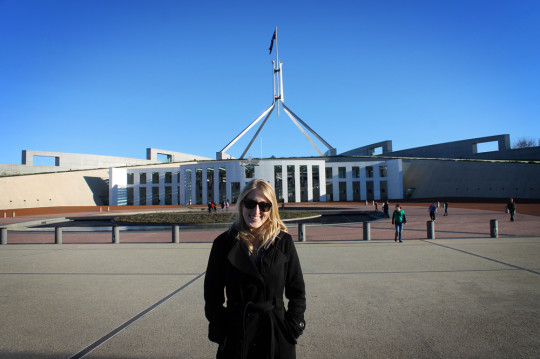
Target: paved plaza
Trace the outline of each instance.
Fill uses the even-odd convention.
[[[406,208],[408,220],[402,245],[394,242],[391,225],[388,221],[372,222],[372,241],[362,241],[362,223],[307,227],[307,242],[296,243],[305,276],[307,296],[306,330],[297,347],[298,358],[538,358],[540,351],[540,217],[522,215],[512,224],[504,213],[456,208],[450,216],[436,219],[437,237],[433,240],[426,240],[427,208]],[[92,243],[87,239],[76,243],[78,234],[65,234],[64,244],[9,244],[0,246],[1,337],[0,358],[213,358],[217,347],[207,340],[207,324],[203,309],[203,282],[211,241],[219,232],[208,230],[182,233],[180,244],[166,243],[169,232],[144,232],[146,242],[133,234],[134,243]],[[499,219],[499,238],[489,238],[489,222],[491,218]],[[53,235],[33,232],[9,233],[14,241],[18,236]],[[162,243],[151,243],[149,238],[165,236]],[[296,236],[296,228],[292,227],[290,232]]]

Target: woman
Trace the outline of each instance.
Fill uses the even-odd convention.
[[[399,237],[399,242],[402,243],[402,232],[404,223],[406,223],[406,218],[404,210],[403,210],[399,204],[397,204],[393,213],[392,220],[392,224],[396,225],[395,226],[395,236],[394,240],[397,241]]]
[[[273,188],[265,180],[257,179],[248,183],[239,196],[237,203],[238,217],[231,228],[216,238],[211,249],[204,285],[205,313],[209,323],[209,339],[219,344],[217,358],[296,358],[295,349],[296,340],[302,333],[305,327],[304,314],[306,307],[304,282],[299,260],[293,241],[279,216],[277,200]],[[288,298],[287,311],[284,306],[283,293]]]

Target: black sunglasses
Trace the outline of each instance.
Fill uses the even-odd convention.
[[[247,200],[243,200],[244,207],[248,209],[253,209],[258,205],[261,212],[267,212],[271,209],[272,205],[272,203],[262,202],[258,202],[254,200],[250,199],[245,199]]]

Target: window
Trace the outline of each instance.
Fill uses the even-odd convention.
[[[159,184],[159,172],[153,172],[152,175],[152,183],[155,184]]]
[[[134,189],[133,187],[129,187],[128,189],[127,187],[127,205],[133,205],[134,203]]]
[[[226,168],[224,167],[219,167],[219,194],[220,202],[224,202],[227,198],[226,185],[227,185]]]
[[[159,187],[152,187],[152,205],[158,205],[160,204],[159,191]]]
[[[139,187],[139,204],[141,205],[145,205],[147,204],[146,197],[146,187]]]
[[[373,167],[371,166],[366,166],[366,177],[368,178],[372,178],[373,176]]]
[[[140,173],[139,176],[139,180],[140,184],[146,184],[146,173]]]
[[[207,177],[206,182],[207,180],[207,201],[210,202],[214,202],[214,168],[211,167],[206,169]]]
[[[252,165],[246,165],[245,168],[245,177],[248,178],[253,178],[255,177],[255,173],[254,166]]]
[[[167,205],[171,205],[172,203],[172,188],[171,186],[167,186],[166,188],[165,186],[165,204]]]
[[[288,202],[296,202],[295,181],[295,166],[293,165],[288,165],[287,168],[287,176],[288,196]]]
[[[274,168],[274,183],[277,201],[281,203],[283,199],[282,182],[282,166],[280,165],[275,165]]]
[[[166,172],[165,175],[165,183],[172,183],[172,172]]]
[[[308,181],[307,166],[305,165],[301,165],[300,167],[299,165],[300,175],[300,186],[301,202],[308,202]]]
[[[327,179],[331,179],[333,177],[332,172],[332,167],[326,167],[326,177]]]
[[[338,167],[338,177],[343,179],[346,178],[346,167]]]
[[[191,205],[192,203],[192,192],[191,194],[192,188],[192,170],[190,169],[186,169],[184,173],[184,193],[186,204]]]
[[[129,185],[133,185],[134,183],[134,174],[132,173],[128,173],[127,176],[127,184]]]
[[[346,182],[339,182],[339,201],[342,202],[347,201],[347,193]]]
[[[317,165],[313,165],[312,168],[312,177],[313,197],[313,201],[315,202],[319,202],[320,200],[320,194],[319,173],[319,166]]]
[[[360,178],[360,171],[359,167],[352,167],[352,178]]]
[[[387,177],[387,166],[380,166],[379,169],[379,173],[380,177]]]

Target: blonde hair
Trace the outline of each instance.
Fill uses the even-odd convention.
[[[246,245],[250,252],[254,252],[254,242],[258,239],[260,242],[259,249],[271,241],[282,231],[287,232],[287,228],[282,221],[279,215],[278,205],[274,189],[268,182],[262,179],[255,179],[246,184],[239,196],[236,207],[238,216],[234,225],[239,232],[237,237]],[[251,229],[246,223],[243,216],[244,200],[253,190],[258,190],[271,202],[272,206],[268,214],[268,218],[258,229]]]

